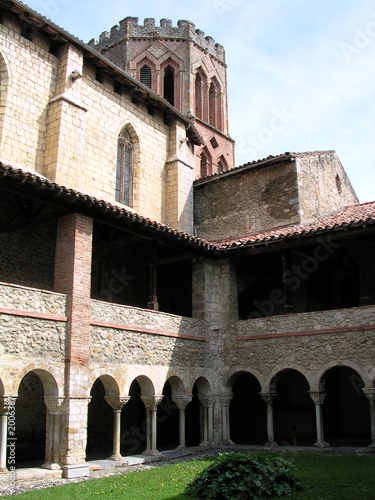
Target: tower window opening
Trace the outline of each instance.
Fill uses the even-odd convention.
[[[174,106],[174,72],[173,67],[169,66],[165,69],[164,74],[164,97],[170,104]]]
[[[141,68],[140,73],[140,82],[151,89],[151,84],[152,80],[151,75],[151,68],[147,65],[145,65]]]

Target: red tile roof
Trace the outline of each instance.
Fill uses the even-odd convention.
[[[142,216],[135,212],[83,193],[57,184],[34,172],[27,172],[20,168],[0,163],[0,186],[4,184],[23,193],[40,197],[52,202],[57,200],[72,210],[82,211],[95,218],[99,216],[109,220],[114,219],[125,226],[131,225],[134,229],[138,228],[145,232],[170,239],[176,242],[217,255],[221,252],[240,248],[279,242],[304,237],[313,236],[329,232],[356,228],[375,224],[375,201],[362,204],[351,205],[336,213],[327,216],[305,225],[283,227],[237,238],[230,238],[219,241],[209,241],[178,230],[161,223]]]
[[[288,226],[267,231],[238,238],[231,238],[224,240],[215,242],[221,250],[225,250],[272,242],[283,241],[291,239],[316,235],[322,233],[355,228],[375,224],[375,201],[366,203],[351,205],[336,213],[329,215],[310,223],[303,225]]]

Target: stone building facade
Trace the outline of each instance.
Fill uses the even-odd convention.
[[[335,152],[287,153],[234,168],[233,142],[228,135],[224,50],[190,23],[182,20],[175,29],[167,19],[158,28],[150,18],[141,26],[131,17],[88,46],[17,1],[3,2],[0,29],[0,394],[1,408],[0,471],[8,474],[7,439],[8,419],[15,414],[16,462],[33,459],[48,468],[61,468],[66,478],[89,474],[88,459],[144,453],[154,455],[165,449],[214,444],[302,444],[324,448],[329,445],[375,446],[375,265],[373,261],[375,202],[360,205]],[[207,170],[203,152],[205,148],[214,159],[213,149],[229,155],[225,168]],[[220,82],[220,107],[209,93],[212,82]],[[222,112],[216,122],[209,122],[210,109]]]

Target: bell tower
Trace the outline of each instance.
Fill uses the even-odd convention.
[[[224,48],[200,30],[196,29],[191,21],[179,20],[176,27],[172,27],[172,20],[164,19],[160,20],[160,26],[156,26],[153,18],[144,19],[144,25],[139,25],[138,18],[127,17],[111,29],[110,33],[106,31],[100,35],[99,41],[92,40],[88,43],[105,57],[165,99],[179,111],[193,121],[204,141],[204,146],[194,146],[195,163],[194,168],[195,179],[226,171],[234,167],[234,140],[229,136],[227,94],[227,78]]]

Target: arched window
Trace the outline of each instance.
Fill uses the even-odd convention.
[[[133,149],[131,138],[126,129],[123,129],[118,138],[117,157],[116,184],[115,199],[119,202],[131,207],[132,205],[133,177],[133,167],[132,163]]]
[[[222,173],[228,170],[229,168],[226,160],[223,155],[221,156],[220,157],[218,162],[217,171],[218,173]]]
[[[140,73],[140,82],[151,89],[152,80],[151,73],[151,68],[146,64],[141,68]]]
[[[174,69],[170,66],[169,65],[165,68],[164,73],[164,97],[170,104],[174,106]]]
[[[195,109],[196,117],[203,120],[207,120],[207,98],[206,94],[207,90],[207,78],[204,72],[201,67],[196,71],[195,86]]]
[[[201,177],[205,177],[212,174],[212,164],[211,157],[209,153],[205,147],[202,151],[201,156],[201,163],[200,168],[201,172],[200,173]]]
[[[215,127],[217,126],[217,91],[215,86],[213,82],[212,81],[209,90],[209,123]]]

